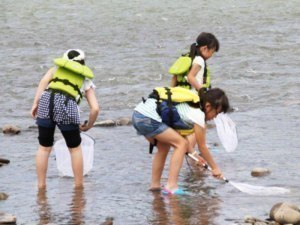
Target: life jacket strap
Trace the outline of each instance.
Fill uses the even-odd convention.
[[[68,85],[72,87],[73,87],[74,90],[78,92],[78,94],[80,97],[80,99],[77,101],[79,102],[81,98],[82,100],[82,98],[83,96],[81,92],[79,87],[77,86],[79,85],[75,85],[68,80],[66,79],[61,79],[57,77],[56,77],[49,82],[61,82],[66,85]]]
[[[173,127],[173,115],[172,110],[173,112],[172,108],[173,104],[172,106],[172,94],[170,90],[170,88],[166,87],[165,88],[168,99],[167,100],[167,105],[169,109],[169,114],[168,114],[170,125],[170,127]]]
[[[150,141],[149,150],[149,154],[152,154],[153,152],[154,147],[157,146],[157,141],[158,140],[154,139],[154,142],[153,145]]]

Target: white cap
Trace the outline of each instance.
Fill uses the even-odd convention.
[[[73,60],[79,61],[84,60],[85,60],[85,54],[82,50],[78,49],[70,49],[66,51],[63,56],[64,59]],[[79,55],[71,59],[70,59],[68,55],[70,51],[76,51]]]

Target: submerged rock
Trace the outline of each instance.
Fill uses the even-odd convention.
[[[21,129],[16,126],[12,125],[6,125],[2,128],[2,132],[5,134],[19,134],[21,131]]]
[[[0,212],[0,224],[16,224],[16,216],[12,215],[13,214],[9,214],[2,212]]]
[[[270,223],[268,221],[259,219],[252,216],[247,215],[247,216],[244,217],[244,222],[246,223],[258,225],[265,225]]]
[[[300,224],[300,207],[297,206],[289,203],[277,203],[271,208],[270,213],[270,218],[275,221],[281,224]]]
[[[0,200],[5,200],[9,197],[8,196],[6,193],[0,192]]]
[[[122,117],[118,119],[117,118],[116,123],[118,125],[122,125],[120,126],[125,125],[131,125],[132,123],[131,119],[126,117]]]
[[[103,127],[116,126],[116,122],[113,120],[103,120],[105,121],[96,122],[94,123],[94,127]]]
[[[251,171],[251,175],[254,177],[258,177],[265,176],[271,173],[272,172],[268,169],[264,168],[255,168]]]
[[[107,220],[99,225],[113,225],[113,218],[112,217],[109,217],[105,219]]]
[[[0,158],[0,163],[2,164],[6,164],[10,163],[10,160],[2,158]]]

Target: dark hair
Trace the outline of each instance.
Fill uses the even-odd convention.
[[[209,50],[210,49],[215,49],[216,53],[218,51],[220,46],[219,43],[218,39],[211,33],[202,32],[197,38],[196,41],[196,43],[193,43],[190,47],[190,56],[192,59],[193,60],[197,55],[201,56],[201,54],[199,50],[199,47],[203,46],[207,46]]]
[[[76,57],[80,55],[80,53],[79,52],[75,50],[72,50],[68,52],[68,55],[67,55],[70,60],[71,60]],[[83,60],[73,60],[83,65],[85,65],[85,61]]]
[[[220,110],[219,112],[223,112],[225,113],[229,111],[230,107],[229,101],[224,91],[218,88],[214,88],[207,90],[206,88],[202,88],[199,90],[200,104],[200,108],[205,111],[205,107],[204,107],[207,102],[210,103],[213,108],[217,110],[221,109]]]

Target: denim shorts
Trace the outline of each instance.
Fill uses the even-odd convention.
[[[142,114],[136,111],[134,111],[132,118],[133,125],[134,127],[137,131],[137,133],[146,137],[152,137],[157,135],[163,132],[167,129],[169,128],[166,124],[157,121],[145,116]]]
[[[36,124],[39,126],[45,127],[48,128],[52,128],[56,126],[57,125],[61,131],[68,131],[75,130],[79,129],[79,125],[77,124],[58,124],[54,123],[51,119],[43,119],[38,117],[36,120]]]

